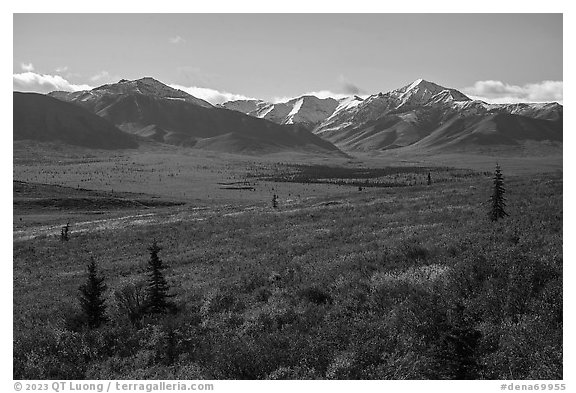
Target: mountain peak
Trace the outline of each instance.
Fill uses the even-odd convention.
[[[418,79],[416,79],[411,85],[410,83],[410,88],[416,87],[417,86],[424,82],[428,82],[423,79],[421,78]]]
[[[447,90],[447,88],[441,86],[435,83],[420,78],[398,90],[403,90],[404,92],[409,91],[415,89],[427,89],[431,91],[438,91]]]
[[[144,77],[133,81],[135,82],[147,84],[152,85],[157,85],[168,86],[152,77]]]
[[[470,99],[460,92],[454,89],[444,87],[432,82],[419,78],[412,83],[401,88],[391,92],[391,94],[399,99],[404,103],[418,104],[420,105],[429,102],[433,99],[437,102],[443,101],[447,102],[458,101],[469,101]]]
[[[144,77],[139,79],[131,80],[122,79],[116,83],[103,85],[91,90],[99,94],[130,95],[141,95],[158,98],[165,99],[185,101],[190,103],[209,108],[214,107],[206,101],[197,98],[186,92],[169,86],[151,77]]]

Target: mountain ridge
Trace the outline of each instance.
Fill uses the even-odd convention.
[[[529,140],[562,142],[562,134],[557,131],[562,129],[563,107],[556,103],[534,104],[491,104],[478,100],[473,100],[457,90],[443,87],[434,83],[419,79],[410,84],[388,92],[371,95],[353,107],[342,110],[331,116],[313,130],[314,133],[332,142],[344,150],[386,150],[409,146],[429,146],[423,140],[446,124],[465,124],[453,120],[466,117],[468,126],[457,130],[454,125],[450,127],[451,132],[462,133],[459,146],[492,144],[497,145],[517,145],[523,140]],[[487,131],[486,124],[490,124],[495,134],[490,138],[480,138],[464,137],[469,134],[484,135]],[[526,127],[527,133],[514,132],[514,144],[507,135],[508,129],[513,124],[515,131]],[[446,146],[439,146],[439,142],[435,143],[436,148],[454,149],[456,145],[443,138]],[[516,119],[512,121],[492,121],[496,114],[504,115],[497,119]],[[468,127],[477,128],[474,132]]]
[[[214,106],[187,93],[167,86],[149,77],[133,81],[122,80],[116,84],[104,85],[90,91],[72,93],[54,92],[50,95],[85,107],[110,121],[124,131],[163,142],[193,146],[203,139],[216,137],[227,146],[242,146],[242,150],[247,150],[248,141],[257,141],[253,129],[262,128],[259,137],[266,137],[270,146],[278,144],[265,133],[274,125],[303,127],[318,137],[344,150],[387,150],[411,146],[446,148],[451,149],[468,144],[472,146],[490,144],[508,146],[516,145],[525,140],[562,142],[563,106],[557,103],[534,103],[492,104],[472,99],[459,91],[422,79],[418,79],[399,88],[365,97],[351,96],[337,100],[333,98],[322,99],[312,95],[303,95],[284,102],[272,103],[254,99],[230,101]],[[447,138],[443,132],[447,130],[459,137]],[[197,146],[217,145],[204,141]],[[255,124],[251,119],[269,122]],[[513,136],[509,135],[509,126],[513,129]],[[319,140],[311,143],[313,144],[322,145]],[[489,129],[492,137],[486,137]]]
[[[187,93],[170,87],[151,78],[144,78],[133,81],[122,80],[118,83],[103,85],[88,91],[70,93],[52,92],[50,96],[78,105],[109,121],[123,131],[160,142],[178,145],[204,147],[223,145],[204,140],[218,137],[223,140],[223,135],[237,136],[236,140],[245,140],[259,141],[254,144],[260,146],[263,153],[280,150],[307,149],[329,153],[341,153],[335,146],[308,131],[302,132],[300,124],[280,125],[264,119],[260,119],[238,112],[214,106]],[[228,147],[241,146],[237,143],[226,143]]]
[[[326,98],[322,99],[312,95],[303,95],[284,102],[270,103],[260,100],[239,100],[229,101],[219,105],[225,109],[235,110],[256,117],[273,121],[279,124],[300,124],[310,129],[312,129],[332,114],[339,104],[338,100],[331,98]]]

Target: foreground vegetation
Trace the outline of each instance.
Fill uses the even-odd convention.
[[[224,216],[214,216],[202,221],[149,225],[120,230],[73,234],[67,243],[47,236],[14,243],[14,379],[263,379],[562,379],[562,173],[506,178],[507,217],[492,223],[487,214],[492,181],[489,175],[461,176],[454,181],[425,185],[425,178],[409,187],[390,187],[362,192],[351,186],[347,196],[321,204],[275,209]],[[176,306],[169,314],[140,314],[137,301],[144,295],[148,249],[154,238],[163,248],[159,255],[167,267],[164,273]],[[89,330],[79,319],[78,288],[85,279],[85,265],[93,256],[107,281],[106,303],[109,322]]]

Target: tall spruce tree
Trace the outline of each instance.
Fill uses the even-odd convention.
[[[489,201],[490,203],[490,208],[489,217],[492,221],[496,221],[501,218],[509,215],[504,210],[506,206],[504,194],[505,194],[504,181],[500,166],[497,164],[494,174],[493,183],[493,193]]]
[[[81,306],[87,320],[88,326],[91,328],[96,328],[107,321],[108,319],[105,314],[106,308],[104,294],[106,287],[104,283],[104,277],[98,275],[95,259],[91,257],[91,260],[87,267],[88,275],[86,283],[79,287],[80,293],[80,297],[79,298]]]
[[[168,302],[169,294],[169,286],[163,275],[162,271],[166,269],[166,267],[158,256],[158,254],[161,248],[154,239],[153,244],[149,247],[150,255],[150,259],[148,263],[148,274],[149,274],[147,290],[147,308],[150,313],[166,313],[170,307],[170,303]]]

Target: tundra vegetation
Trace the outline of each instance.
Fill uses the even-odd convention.
[[[562,379],[562,213],[562,172],[508,173],[506,164],[501,169],[506,176],[507,216],[493,222],[487,214],[493,189],[492,163],[476,170],[427,165],[366,167],[361,171],[351,163],[278,164],[246,162],[232,174],[222,166],[173,167],[139,163],[122,156],[120,169],[147,175],[150,194],[124,188],[112,177],[99,187],[94,177],[121,176],[120,172],[99,172],[92,177],[87,170],[101,171],[108,163],[93,156],[94,165],[84,165],[88,158],[70,157],[37,166],[23,162],[16,166],[14,192],[14,379]],[[250,181],[255,189],[226,190],[189,181],[190,187],[214,196],[195,199],[177,178],[196,171],[201,181]],[[85,295],[105,304],[105,317],[85,324],[77,289],[85,282]],[[59,241],[61,227],[69,220],[74,231],[67,241]],[[86,266],[92,256],[98,265],[86,281]],[[276,209],[271,207],[270,195],[280,195]],[[37,231],[43,225],[53,230]]]

